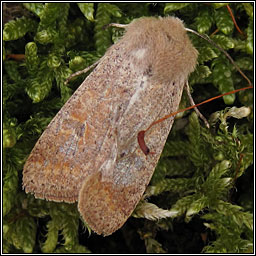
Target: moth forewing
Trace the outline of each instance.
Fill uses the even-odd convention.
[[[122,226],[133,211],[143,194],[151,178],[172,125],[173,119],[166,120],[148,131],[145,136],[146,143],[154,153],[146,156],[139,146],[137,140],[138,132],[147,128],[152,122],[169,113],[177,110],[183,89],[189,75],[195,68],[197,57],[197,51],[192,45],[187,35],[183,24],[179,19],[171,17],[164,18],[142,18],[134,21],[126,27],[126,32],[122,39],[108,50],[95,69],[85,80],[52,121],[35,146],[24,167],[23,178],[23,184],[27,192],[32,192],[37,197],[56,201],[73,202],[78,200],[78,208],[83,219],[98,234],[109,235]]]

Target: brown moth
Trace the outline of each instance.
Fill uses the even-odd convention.
[[[106,236],[111,234],[121,227],[132,213],[142,196],[151,178],[173,123],[173,117],[164,121],[153,127],[145,134],[145,141],[147,145],[154,153],[146,155],[141,149],[137,140],[137,135],[141,130],[145,130],[151,123],[168,114],[177,110],[184,86],[188,79],[189,74],[195,69],[198,53],[191,43],[181,20],[173,17],[158,18],[146,17],[132,21],[126,28],[126,32],[121,40],[109,48],[95,69],[85,80],[53,119],[36,144],[24,166],[23,175],[23,186],[26,192],[32,192],[35,197],[59,202],[63,201],[70,203],[78,201],[78,208],[82,218],[96,233]]]

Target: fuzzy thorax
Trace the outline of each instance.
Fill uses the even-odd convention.
[[[137,61],[138,67],[150,71],[152,75],[152,79],[156,80],[162,83],[182,82],[187,80],[189,74],[194,71],[196,65],[198,53],[190,41],[182,21],[180,19],[172,17],[159,18],[149,17],[145,17],[135,20],[126,27],[126,32],[124,37],[119,41],[125,43],[127,51],[131,52]]]

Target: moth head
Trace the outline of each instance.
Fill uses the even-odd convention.
[[[126,32],[122,40],[125,44],[128,51],[134,55],[138,68],[142,68],[146,70],[150,67],[152,75],[152,79],[165,83],[173,82],[182,83],[187,80],[190,73],[194,71],[197,61],[198,53],[190,41],[183,23],[180,19],[173,17],[155,18],[157,17],[145,17],[136,19],[126,27]]]

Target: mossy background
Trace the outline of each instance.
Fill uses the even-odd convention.
[[[183,20],[186,26],[207,35],[229,53],[238,65],[249,78],[253,79],[253,3],[247,3],[69,3],[4,3],[3,8],[3,20],[5,24],[3,30],[3,128],[3,253],[82,253],[86,252],[101,253],[253,253],[253,247],[253,133],[253,90],[248,90],[225,97],[200,107],[200,111],[210,120],[211,128],[207,130],[201,120],[191,111],[180,114],[173,127],[161,158],[144,198],[122,228],[109,237],[102,237],[88,231],[81,221],[75,204],[56,203],[36,199],[22,190],[22,171],[25,161],[37,140],[50,121],[83,80],[85,75],[74,78],[66,87],[64,83],[69,75],[90,65],[102,56],[108,47],[122,36],[122,29],[112,28],[102,29],[103,26],[112,22],[124,24],[143,16],[162,16],[173,15]],[[189,34],[194,45],[200,53],[197,68],[189,79],[195,103],[222,93],[247,86],[247,82],[222,53],[207,42],[193,34]],[[227,7],[230,7],[242,33],[235,27]],[[181,109],[189,104],[185,93],[181,103]],[[242,106],[250,107],[252,113],[244,113]],[[230,110],[233,105],[237,108]]]

